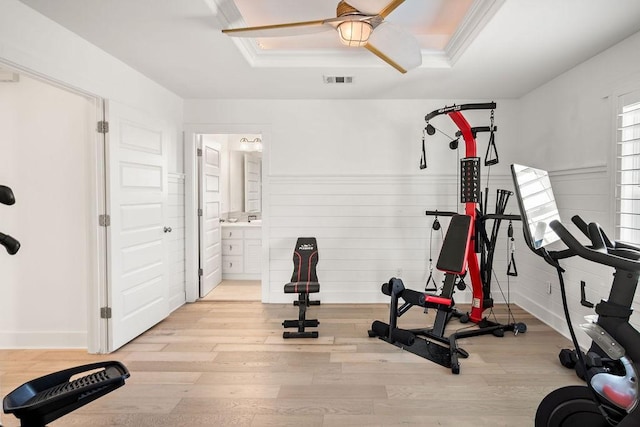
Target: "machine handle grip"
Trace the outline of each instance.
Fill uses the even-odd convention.
[[[591,239],[591,235],[590,233],[589,226],[579,215],[574,215],[571,219],[574,224],[582,233],[586,236]],[[603,240],[605,247],[612,248],[617,247],[611,241],[602,229],[599,226],[599,233]]]
[[[2,244],[10,255],[14,255],[17,253],[20,248],[20,242],[11,236],[9,235],[4,234],[0,232],[0,244]]]
[[[15,203],[15,199],[14,194],[11,188],[3,185],[0,185],[0,203],[7,205],[12,205]]]
[[[584,247],[559,221],[555,220],[550,223],[550,227],[561,239],[573,254],[580,256],[582,258],[592,261],[596,263],[631,272],[640,271],[640,261],[635,261],[618,256]]]
[[[588,224],[578,215],[574,215],[571,219],[574,224],[585,236],[590,238],[588,227]]]
[[[592,243],[592,249],[599,252],[607,252],[607,247],[604,240],[603,235],[601,231],[601,227],[596,223],[591,222],[588,226],[588,234]]]

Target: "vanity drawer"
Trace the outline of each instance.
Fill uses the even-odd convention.
[[[232,227],[221,227],[222,229],[222,239],[242,239],[243,237],[243,230],[239,229],[236,229]]]
[[[243,240],[235,239],[227,239],[222,241],[222,255],[243,255]]]
[[[222,274],[229,273],[243,273],[243,256],[225,256],[222,260]]]

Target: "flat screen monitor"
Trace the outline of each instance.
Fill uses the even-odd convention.
[[[542,248],[558,240],[557,234],[551,229],[549,224],[554,220],[560,221],[559,215],[549,177],[547,171],[517,164],[511,165],[514,184],[523,222],[524,235],[528,245],[535,250]]]

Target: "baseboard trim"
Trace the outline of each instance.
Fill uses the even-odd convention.
[[[87,349],[87,332],[81,332],[0,332],[0,348],[7,349]]]

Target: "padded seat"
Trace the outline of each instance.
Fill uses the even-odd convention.
[[[308,293],[318,293],[320,289],[320,284],[317,282],[293,282],[285,285],[284,290],[285,293],[301,293],[299,292]]]
[[[312,237],[301,237],[297,239],[293,256],[294,270],[292,276],[291,281],[284,286],[284,292],[288,294],[294,293],[298,293],[298,299],[292,303],[299,308],[299,316],[297,320],[286,320],[282,323],[284,328],[297,328],[298,332],[283,332],[283,338],[318,338],[318,331],[305,331],[305,327],[316,327],[320,324],[317,319],[306,319],[306,309],[311,305],[319,305],[320,301],[309,301],[309,294],[320,292],[320,284],[317,277],[316,268],[318,260],[317,240]]]

